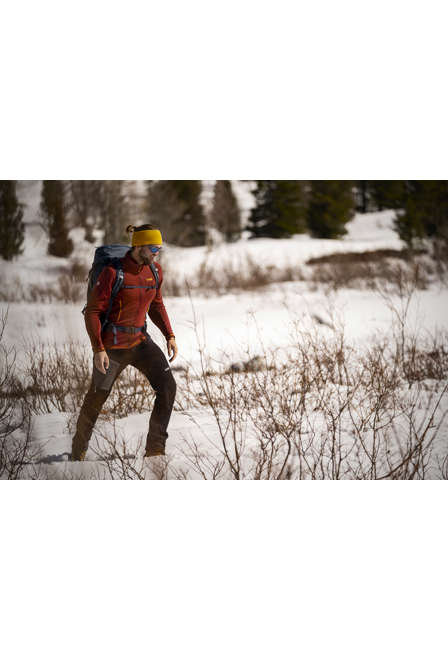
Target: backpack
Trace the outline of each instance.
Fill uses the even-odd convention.
[[[117,244],[110,244],[96,248],[93,263],[88,275],[87,300],[91,292],[97,281],[99,276],[105,267],[112,266],[116,271],[116,277],[112,288],[111,295],[107,311],[100,316],[101,324],[101,329],[103,330],[108,321],[114,299],[123,285],[124,279],[124,275],[121,260],[128,252],[131,248],[127,245]],[[155,289],[159,288],[159,275],[157,269],[152,262],[150,266],[156,284]],[[82,311],[84,315],[87,306],[87,302]],[[154,288],[152,287],[143,287],[146,288]]]

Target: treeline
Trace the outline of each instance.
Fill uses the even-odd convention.
[[[217,181],[214,186],[211,208],[205,209],[201,199],[203,191],[202,182],[194,180],[154,181],[141,182],[117,180],[105,181],[78,181],[46,180],[42,183],[39,221],[49,237],[48,254],[60,257],[68,257],[74,248],[69,236],[71,227],[82,227],[85,231],[85,239],[93,243],[97,240],[96,231],[101,230],[103,243],[127,242],[129,238],[124,229],[129,224],[153,223],[161,228],[166,242],[185,247],[204,245],[208,242],[214,229],[228,241],[238,240],[242,232],[240,210],[230,181]],[[23,217],[23,205],[18,202],[16,181],[2,181],[0,185],[0,220],[1,256],[8,261],[21,253],[24,236]]]
[[[101,229],[104,243],[126,242],[128,238],[123,229],[129,224],[153,223],[161,228],[166,242],[185,247],[203,245],[213,241],[217,235],[229,242],[238,240],[245,229],[251,237],[287,238],[299,233],[308,233],[314,237],[332,239],[342,237],[346,232],[346,226],[355,214],[392,209],[396,211],[395,228],[400,238],[412,247],[420,240],[428,237],[448,240],[448,181],[363,181],[327,180],[319,181],[271,180],[255,181],[253,185],[255,204],[250,213],[247,223],[243,225],[240,207],[231,180],[216,180],[209,204],[204,204],[203,183],[197,180],[131,181],[59,181],[43,181],[40,206],[40,220],[49,237],[48,252],[54,256],[67,257],[72,251],[73,245],[69,237],[70,227],[81,226],[85,231],[85,238],[92,243],[96,240],[95,232]],[[0,181],[0,256],[10,260],[22,252],[24,235],[23,206],[17,198],[16,181]]]
[[[290,181],[278,181],[258,181],[255,190],[256,205],[250,215],[248,228],[253,236],[288,237],[298,233],[308,232],[314,237],[331,239],[342,237],[346,232],[346,225],[353,217],[355,212],[362,213],[392,209],[396,211],[395,229],[402,240],[411,248],[419,241],[427,237],[448,240],[448,181],[340,181]]]

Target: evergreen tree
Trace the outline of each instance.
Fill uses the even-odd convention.
[[[15,257],[23,252],[22,246],[24,238],[23,209],[23,205],[18,203],[16,192],[16,181],[0,181],[0,255],[3,259],[11,261]]]
[[[59,180],[45,180],[43,184],[42,188],[40,209],[49,238],[48,253],[53,256],[66,257],[70,255],[73,249],[73,244],[71,240],[68,236],[68,230],[66,224],[66,217],[67,209],[65,203],[65,193],[64,182]]]
[[[371,196],[370,183],[372,182],[366,181],[355,181],[355,197],[356,201],[355,206],[357,212],[365,214],[365,213],[369,212],[371,203]]]
[[[201,182],[194,180],[175,180],[171,181],[148,181],[148,222],[160,227],[165,240],[169,243],[186,247],[205,245],[205,217],[203,208],[200,202],[200,197],[202,189]]]
[[[173,185],[173,181],[165,180],[147,181],[147,217],[148,221],[162,230],[164,239],[169,243],[177,244],[177,235],[176,224],[179,218],[181,218],[186,209],[186,204],[180,200]]]
[[[403,207],[406,195],[406,181],[398,180],[390,180],[382,181],[374,180],[367,182],[369,185],[369,194],[376,209],[380,211],[387,209],[398,209]]]
[[[257,186],[254,193],[256,201],[256,205],[251,211],[247,228],[254,237],[265,237],[280,238],[289,237],[294,234],[304,232],[306,228],[306,213],[307,193],[306,182],[291,180],[267,180],[265,181],[257,181]]]
[[[308,227],[314,237],[323,238],[336,238],[340,237],[346,233],[345,224],[353,218],[354,211],[353,183],[349,181],[311,181],[310,199],[307,214],[307,221]]]
[[[406,194],[406,181],[396,180],[388,180],[384,181],[374,180],[369,181],[356,181],[354,190],[356,202],[356,210],[361,213],[365,213],[376,210],[381,211],[387,209],[398,209],[403,207]]]
[[[212,225],[222,233],[225,237],[227,242],[237,241],[241,235],[241,221],[240,212],[237,201],[232,189],[231,182],[227,180],[217,180],[214,189],[213,205],[211,215]]]
[[[407,181],[404,206],[403,211],[398,213],[395,222],[395,227],[401,239],[413,248],[415,241],[428,237],[448,240],[448,181],[424,181]]]

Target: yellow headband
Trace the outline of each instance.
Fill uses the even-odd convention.
[[[155,230],[148,230],[134,231],[132,237],[132,247],[136,246],[151,245],[162,245],[162,236],[159,230],[153,229]]]

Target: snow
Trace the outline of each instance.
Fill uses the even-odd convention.
[[[358,346],[368,346],[375,335],[389,333],[394,316],[384,299],[371,290],[341,289],[331,292],[323,287],[311,287],[308,281],[293,281],[269,285],[263,288],[212,296],[199,295],[193,290],[191,296],[163,297],[177,338],[180,354],[173,366],[187,370],[198,370],[200,363],[200,346],[204,347],[217,371],[240,361],[272,349],[287,349],[292,344],[295,326],[331,337],[335,326],[344,326],[347,340]],[[401,249],[402,245],[393,229],[394,211],[355,216],[348,226],[348,234],[340,240],[319,240],[301,234],[291,239],[243,239],[234,244],[192,248],[166,247],[162,262],[166,264],[167,277],[193,278],[204,264],[217,272],[229,265],[245,268],[248,258],[269,268],[280,264],[304,267],[309,258],[339,252],[357,252],[380,249]],[[0,312],[8,311],[8,321],[4,336],[5,344],[16,349],[18,370],[25,368],[27,346],[41,342],[45,345],[63,346],[71,341],[89,351],[89,344],[81,313],[82,304],[19,302],[0,302]],[[59,276],[68,270],[69,260],[46,255],[46,237],[39,223],[38,210],[40,182],[22,182],[19,188],[20,199],[25,202],[26,239],[24,253],[13,263],[0,261],[0,275],[4,288],[56,282]],[[71,448],[71,440],[76,414],[56,411],[33,416],[33,442],[41,448],[44,476],[54,478],[70,475],[75,478],[98,476],[106,479],[104,468],[95,459],[95,439],[89,449],[86,462],[81,465],[68,464],[65,459]],[[220,443],[214,416],[206,407],[189,410],[175,410],[169,427],[168,456],[172,476],[182,471],[190,478],[199,478],[182,453],[189,444],[196,443],[206,452]],[[419,327],[423,334],[446,330],[448,326],[448,291],[434,282],[428,289],[419,291],[413,296],[408,314],[409,327]],[[146,435],[148,412],[116,420],[116,430],[126,441],[127,447],[136,450]],[[71,259],[90,264],[95,247],[83,240],[83,230],[76,228],[70,232],[76,247]],[[251,182],[233,183],[238,199],[247,215],[253,202]],[[154,340],[165,350],[164,339],[156,328],[149,330]],[[99,422],[97,428],[101,431],[107,423]],[[158,478],[149,470],[147,478]],[[440,437],[446,442],[446,429]]]
[[[205,246],[195,247],[188,250],[172,246],[167,249],[163,258],[176,264],[176,275],[180,277],[191,276],[203,263],[219,270],[228,264],[244,267],[248,257],[268,267],[279,266],[293,266],[304,265],[308,259],[338,252],[358,252],[381,249],[402,249],[403,245],[401,241],[393,230],[394,211],[385,211],[380,213],[372,213],[365,216],[357,215],[349,225],[347,236],[340,240],[320,239],[313,239],[304,234],[295,235],[292,239],[276,239],[262,238],[245,240],[229,245],[224,243],[211,249]]]

